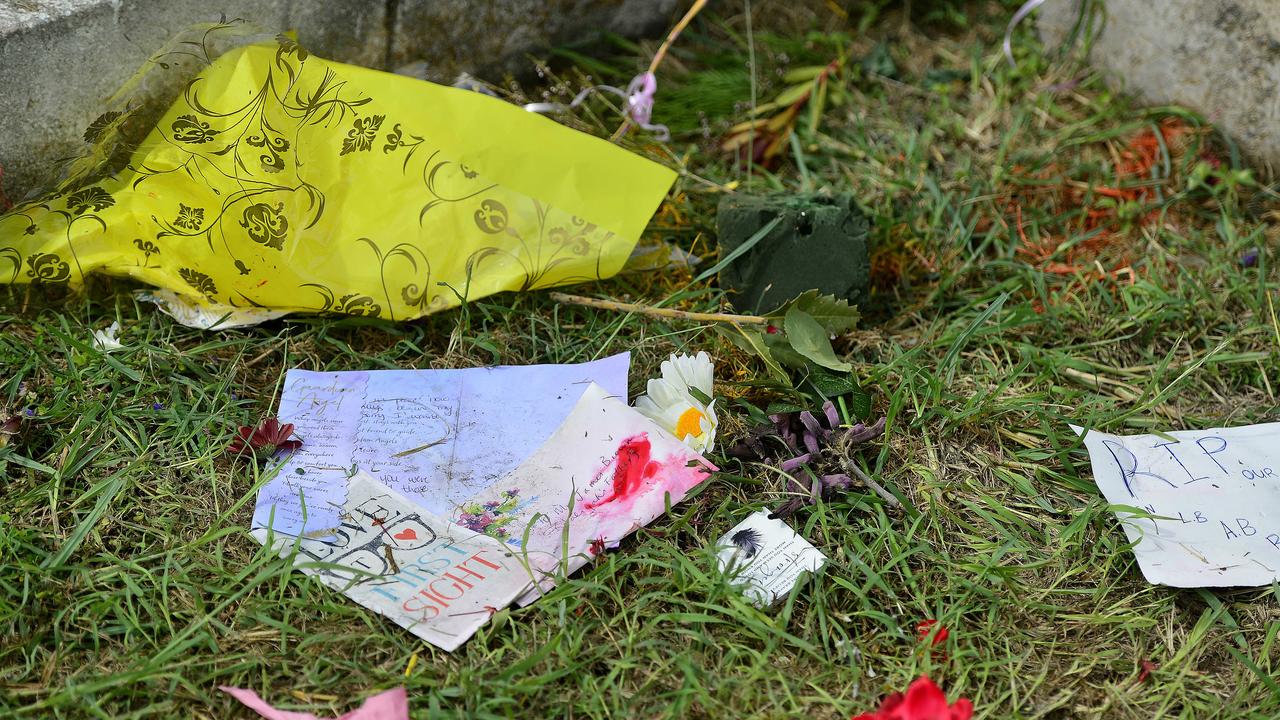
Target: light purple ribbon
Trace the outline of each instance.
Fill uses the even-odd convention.
[[[1044,3],[1047,0],[1027,0],[1015,13],[1008,25],[1003,40],[1003,51],[1010,65],[1015,68],[1017,67],[1012,51],[1011,40],[1012,42],[1012,34],[1017,25]]]
[[[530,103],[523,106],[526,111],[539,113],[560,112],[577,107],[594,91],[608,92],[624,100],[623,114],[639,127],[654,134],[655,139],[663,143],[670,139],[669,129],[664,125],[651,123],[651,119],[657,85],[656,78],[652,72],[644,72],[634,77],[625,91],[610,85],[597,85],[588,87],[579,92],[569,104],[545,102],[541,103]]]

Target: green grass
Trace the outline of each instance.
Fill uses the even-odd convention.
[[[716,576],[705,545],[755,509],[784,502],[784,482],[769,468],[717,458],[724,469],[686,502],[528,609],[503,610],[464,647],[447,655],[289,568],[246,534],[258,477],[223,454],[235,427],[272,413],[284,369],[416,368],[583,361],[628,349],[634,353],[633,394],[671,351],[708,349],[718,358],[718,390],[727,401],[720,450],[747,428],[741,404],[794,398],[758,385],[765,368],[705,326],[559,306],[542,293],[496,296],[412,324],[301,317],[233,333],[191,331],[131,299],[126,282],[97,282],[84,294],[55,298],[24,286],[0,290],[0,407],[36,411],[0,458],[0,715],[39,718],[249,717],[214,689],[221,684],[246,686],[295,709],[337,714],[372,691],[407,684],[415,717],[849,717],[923,672],[976,702],[978,718],[1272,718],[1280,716],[1280,586],[1230,591],[1174,590],[1145,583],[1068,421],[1119,433],[1274,421],[1277,336],[1272,310],[1275,192],[1231,179],[1230,145],[1184,110],[1137,108],[1069,57],[1042,55],[1025,30],[1018,33],[1019,69],[1007,68],[997,50],[1008,8],[977,3],[963,25],[881,14],[859,35],[821,3],[754,17],[762,103],[788,66],[829,59],[832,45],[820,33],[849,32],[860,55],[884,40],[900,72],[896,81],[861,74],[847,80],[853,103],[829,110],[775,171],[748,176],[716,150],[716,139],[745,111],[705,118],[705,128],[644,152],[680,157],[690,171],[648,231],[711,259],[716,186],[735,181],[752,190],[816,188],[855,192],[870,213],[881,274],[864,326],[836,343],[890,425],[857,459],[906,504],[895,512],[870,492],[853,492],[797,514],[792,523],[832,559],[825,571],[772,611],[751,608]],[[1091,187],[1114,185],[1115,153],[1136,134],[1175,114],[1196,128],[1189,149],[1162,151],[1141,206],[1119,209],[1100,266],[1132,265],[1134,282],[1057,275],[1017,253],[1016,204],[1030,238],[1082,241],[1081,209]],[[748,39],[742,17],[702,18],[678,49],[666,81],[677,87],[739,87],[722,56]],[[671,272],[618,277],[574,292],[708,311],[724,299],[710,282],[671,298],[691,277]],[[1228,160],[1217,186],[1188,188],[1199,146]],[[107,356],[92,350],[89,332],[119,319],[126,350]],[[937,618],[950,630],[945,653],[931,653],[916,639],[915,624]],[[606,135],[616,123],[598,106],[578,123]],[[925,84],[929,70],[955,70],[969,79]],[[1238,256],[1254,245],[1263,249],[1257,267],[1241,268]],[[643,65],[640,55],[609,60],[615,66]],[[1159,665],[1144,683],[1138,675],[1146,659]],[[1074,200],[1062,190],[1067,179],[1086,194]],[[1054,93],[1045,86],[1076,79],[1074,89]]]

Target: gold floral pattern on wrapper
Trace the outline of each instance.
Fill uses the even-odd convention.
[[[80,284],[92,272],[131,277],[172,291],[196,305],[337,313],[394,320],[410,319],[503,290],[524,291],[608,277],[621,269],[645,224],[675,178],[671,170],[492,98],[317,58],[283,35],[275,43],[244,46],[222,55],[197,75],[116,174],[18,207],[0,218],[0,283]],[[115,113],[98,125],[121,122]]]

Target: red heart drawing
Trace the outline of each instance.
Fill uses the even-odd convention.
[[[418,538],[415,530],[411,528],[407,528],[393,535],[394,538],[398,540],[415,540]]]

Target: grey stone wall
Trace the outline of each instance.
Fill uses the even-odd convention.
[[[597,36],[605,30],[633,37],[662,30],[676,19],[682,0],[0,0],[0,167],[4,168],[3,188],[13,200],[54,179],[59,160],[78,152],[85,127],[103,111],[103,102],[176,33],[201,22],[238,17],[272,32],[295,30],[303,46],[324,57],[388,70],[413,63],[417,74],[448,83],[461,71],[493,76],[527,67],[525,56],[553,45]]]
[[[1194,109],[1232,135],[1255,161],[1280,168],[1280,0],[1105,0],[1090,58],[1116,85],[1152,104],[1175,104]],[[1067,37],[1080,15],[1081,0],[1049,0],[1037,11],[1040,34],[1047,45],[1058,45]]]

